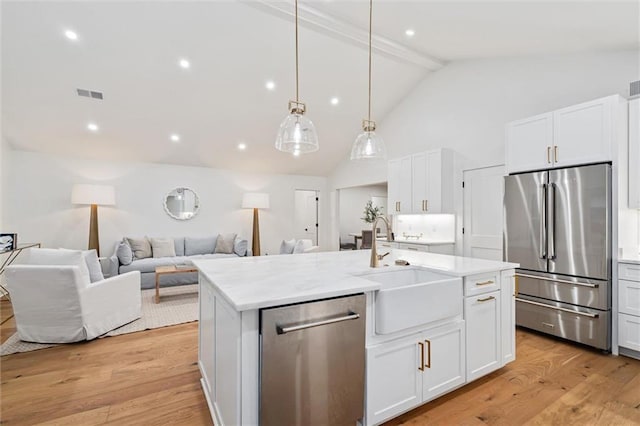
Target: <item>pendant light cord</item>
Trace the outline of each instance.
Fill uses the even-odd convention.
[[[368,93],[368,121],[371,121],[371,97],[372,91],[371,87],[372,75],[372,1],[374,0],[370,0],[369,23],[369,61],[368,88],[369,92]]]
[[[295,43],[296,55],[295,59],[296,73],[296,102],[299,103],[299,73],[298,68],[299,70],[298,53],[298,0],[295,0]]]

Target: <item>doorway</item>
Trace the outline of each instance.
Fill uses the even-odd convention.
[[[504,166],[500,165],[491,167],[469,170],[463,172],[463,252],[464,257],[472,257],[503,261],[503,226]]]
[[[318,245],[318,234],[319,230],[318,213],[319,191],[315,190],[295,190],[294,239],[311,239],[314,245]]]

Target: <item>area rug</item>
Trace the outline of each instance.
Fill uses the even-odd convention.
[[[155,296],[155,289],[142,290],[142,317],[130,323],[111,331],[100,337],[102,338],[174,325],[196,321],[198,317],[198,284],[161,288],[161,296],[160,303],[156,304],[154,300]],[[57,346],[54,344],[42,344],[26,342],[20,340],[16,332],[0,346],[0,356],[23,352],[27,352]]]

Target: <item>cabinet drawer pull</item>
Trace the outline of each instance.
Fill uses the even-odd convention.
[[[560,311],[587,317],[592,318],[599,318],[598,314],[587,313],[585,312],[576,311],[569,309],[558,307],[537,302],[527,300],[519,298],[515,298],[516,301],[546,308],[558,311]]]
[[[495,297],[493,296],[489,296],[489,297],[477,299],[477,302],[484,302],[495,299]]]
[[[488,280],[486,281],[480,282],[476,282],[476,286],[482,286],[487,285],[494,284],[494,281],[492,280]]]
[[[530,278],[557,283],[593,288],[597,288],[600,286],[597,284],[585,283],[577,282],[566,280],[551,278],[547,278],[539,276],[517,273],[516,277]]]
[[[554,146],[554,162],[557,163],[558,161],[558,147],[556,146]]]
[[[418,251],[418,249],[416,248],[410,247],[405,248],[408,250]]]
[[[548,164],[551,164],[551,148],[549,145],[547,148],[547,158]]]
[[[431,368],[431,344],[430,340],[426,339],[425,338],[425,342],[427,343],[427,351],[428,349],[427,356],[427,364],[425,364],[426,369],[427,368]]]
[[[425,211],[428,211],[428,200],[425,200]]]
[[[420,364],[418,368],[419,371],[424,371],[424,345],[422,342],[418,342],[418,344],[420,348]]]

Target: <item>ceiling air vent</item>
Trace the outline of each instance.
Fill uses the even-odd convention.
[[[640,95],[640,80],[638,81],[637,81],[630,83],[630,95],[631,97],[638,96]]]
[[[77,92],[78,96],[85,97],[102,100],[103,98],[103,93],[101,92],[88,90],[86,89],[79,89],[78,87]]]

